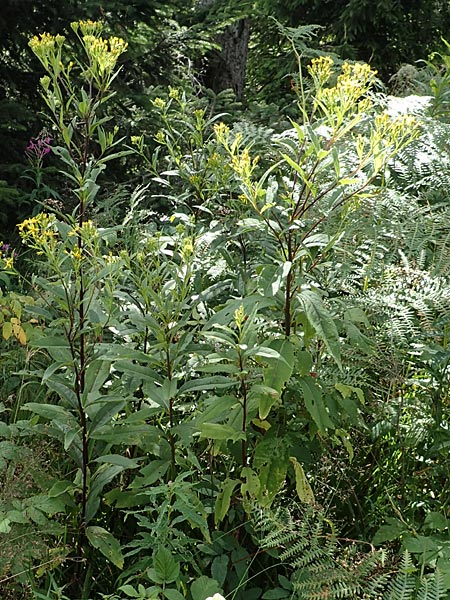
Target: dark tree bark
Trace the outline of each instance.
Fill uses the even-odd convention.
[[[227,27],[225,31],[217,39],[223,50],[210,60],[206,75],[206,82],[216,93],[226,89],[232,89],[239,100],[243,97],[245,85],[249,38],[250,38],[250,28],[249,19],[242,19]]]

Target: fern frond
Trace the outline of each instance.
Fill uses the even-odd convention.
[[[392,579],[384,596],[383,595],[383,600],[414,600],[417,579],[414,574],[416,570],[413,564],[411,556],[409,552],[405,551],[402,558],[398,574]]]
[[[417,594],[417,600],[442,600],[447,597],[446,593],[446,589],[443,583],[443,574],[437,569],[434,574],[430,576],[423,578],[422,582]]]

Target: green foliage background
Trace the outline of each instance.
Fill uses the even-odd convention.
[[[449,8],[446,3],[419,3],[414,9],[396,5],[350,3],[326,12],[322,3],[121,2],[45,5],[7,2],[1,17],[2,144],[0,189],[4,232],[0,255],[0,323],[2,330],[0,368],[0,590],[4,599],[203,600],[216,594],[238,600],[298,598],[450,598],[450,549],[448,515],[448,327],[450,311],[448,205],[448,43],[438,40]],[[245,97],[237,100],[233,91],[207,87],[212,69],[225,60],[226,41],[247,18],[251,23]],[[389,97],[378,76],[368,66],[345,58],[370,58],[386,80],[402,62],[424,57],[424,62],[398,72],[393,84],[408,98]],[[426,21],[420,48],[414,30]],[[66,38],[38,37],[45,30]],[[102,25],[85,20],[101,17]]]

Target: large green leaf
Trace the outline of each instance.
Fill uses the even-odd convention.
[[[386,523],[378,529],[373,537],[372,542],[375,545],[379,545],[384,543],[387,541],[392,541],[398,539],[401,534],[407,530],[407,526],[403,522],[398,519],[394,517],[386,517]]]
[[[174,582],[178,579],[180,572],[180,566],[173,556],[169,549],[165,547],[160,547],[155,553],[153,559],[153,567],[147,570],[149,577],[156,583],[163,585]]]
[[[294,366],[294,346],[288,339],[276,339],[271,341],[268,345],[271,349],[277,352],[278,356],[274,358],[265,358],[268,365],[263,371],[263,376],[264,382],[268,387],[273,388],[280,392],[282,391],[284,386],[288,381],[292,374]]]
[[[46,349],[51,348],[61,348],[70,349],[69,343],[62,333],[61,336],[43,336],[29,343],[33,347],[42,348]]]
[[[124,559],[122,553],[120,543],[113,535],[103,528],[98,526],[90,526],[86,528],[86,535],[91,545],[98,550],[111,562],[116,566],[121,569],[123,568]]]
[[[117,454],[110,454],[108,455],[104,455],[96,459],[95,458],[95,462],[101,463],[105,463],[120,466],[126,469],[133,469],[139,467],[139,461]]]
[[[315,501],[313,491],[307,479],[302,466],[295,457],[290,457],[290,460],[294,468],[296,483],[296,489],[299,499],[303,502],[307,504],[314,505]]]
[[[208,390],[223,389],[229,388],[237,385],[237,381],[229,377],[217,375],[218,376],[214,376],[203,378],[201,378],[189,381],[182,385],[179,391],[180,394],[189,392],[198,391]]]
[[[259,418],[262,420],[266,419],[272,408],[274,404],[278,402],[280,398],[280,394],[278,390],[271,388],[267,386],[255,385],[251,391],[251,397],[257,396],[256,397],[258,401],[259,413]]]
[[[260,504],[266,507],[270,506],[276,495],[282,487],[286,478],[289,460],[290,441],[286,438],[277,436],[275,431],[269,430],[265,437],[260,441],[255,450],[254,456],[253,465],[259,476],[260,486],[257,499]]]
[[[326,405],[323,400],[321,390],[315,381],[312,377],[303,377],[299,379],[303,394],[306,408],[317,426],[320,433],[326,433],[327,429],[333,429],[334,425],[329,416]]]
[[[86,505],[86,523],[89,523],[96,514],[100,504],[100,496],[105,485],[111,481],[117,475],[123,471],[125,467],[121,465],[113,465],[105,463],[99,466],[92,477]]]
[[[78,410],[78,403],[76,394],[72,388],[68,386],[66,381],[56,375],[52,375],[46,382],[48,388],[56,393],[72,407]]]
[[[211,574],[214,579],[220,584],[218,585],[223,585],[226,579],[229,569],[229,556],[226,554],[220,554],[214,558],[211,564]]]
[[[305,290],[297,295],[297,299],[307,318],[319,337],[323,340],[327,349],[338,365],[341,369],[341,359],[339,335],[334,321],[328,309],[325,307],[319,294],[311,290]]]
[[[93,360],[89,365],[86,371],[85,380],[85,387],[86,393],[91,394],[100,390],[108,378],[109,376],[111,366],[107,361],[99,360]]]
[[[221,522],[229,511],[231,496],[234,489],[239,482],[240,481],[235,480],[227,479],[222,483],[222,488],[218,494],[216,498],[215,507],[214,518],[216,526]]]
[[[63,407],[58,405],[36,403],[30,402],[32,403],[27,403],[21,408],[32,412],[50,420],[60,421],[68,424],[72,424],[73,426],[77,426],[77,422],[73,415],[69,411]]]
[[[199,426],[200,434],[200,438],[208,439],[221,440],[230,440],[237,441],[245,438],[245,434],[241,431],[239,431],[230,426],[225,424],[213,423],[204,423]]]
[[[223,594],[223,591],[220,587],[217,581],[213,579],[206,576],[199,576],[191,585],[191,590],[192,600],[206,600],[206,598],[214,596],[215,593]]]

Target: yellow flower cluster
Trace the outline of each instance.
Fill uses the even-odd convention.
[[[166,142],[166,138],[165,133],[161,130],[159,130],[156,135],[155,138],[155,139],[158,143],[163,144]]]
[[[54,215],[49,215],[45,213],[41,213],[33,217],[25,220],[21,223],[18,226],[19,233],[23,241],[32,246],[41,247],[50,244],[52,245],[57,235],[55,227],[56,220]]]
[[[79,28],[82,34],[83,35],[94,35],[98,34],[102,31],[103,27],[102,23],[98,21],[93,21],[90,19],[86,20],[80,20],[76,22],[72,22],[71,25],[72,29],[77,33]]]
[[[406,139],[411,141],[419,135],[419,125],[415,117],[409,114],[400,115],[393,119],[385,112],[376,116],[374,129],[371,133],[371,140],[372,145],[377,144],[381,144],[385,147],[397,148],[403,145]]]
[[[230,133],[230,129],[229,128],[225,123],[221,122],[219,123],[214,125],[214,130],[217,141],[222,144],[227,145],[229,140]]]
[[[28,45],[40,61],[46,70],[53,70],[56,77],[60,71],[59,63],[61,58],[62,47],[66,37],[59,35],[54,36],[48,33],[43,33],[38,36],[35,36],[29,41]]]
[[[82,237],[85,241],[90,241],[98,237],[98,230],[92,220],[84,221],[81,227],[78,225],[74,225],[68,233],[68,237]]]
[[[256,166],[258,160],[258,156],[252,160],[249,152],[248,148],[244,148],[242,152],[232,155],[232,166],[235,172],[244,179],[246,179],[250,177],[255,166]]]
[[[71,253],[74,259],[79,261],[82,259],[83,255],[82,249],[78,246],[74,246]]]
[[[342,125],[345,118],[351,114],[362,114],[371,108],[372,102],[367,94],[376,82],[377,72],[373,70],[366,63],[344,63],[333,85],[332,79],[335,72],[333,60],[329,57],[320,57],[312,60],[308,70],[312,78],[315,90],[315,99],[316,108],[320,108],[334,123],[333,128],[338,128]]]
[[[35,36],[30,40],[28,44],[35,54],[40,55],[47,54],[63,44],[65,37],[61,35],[54,36],[48,33],[42,33],[38,36]]]
[[[113,37],[108,40],[90,34],[83,36],[83,40],[87,54],[92,62],[93,69],[98,72],[101,76],[110,74],[114,68],[120,55],[126,51],[128,44],[122,39],[117,37]]]
[[[164,109],[166,105],[165,101],[162,98],[158,97],[152,101],[153,106],[158,109]]]
[[[323,56],[316,58],[312,59],[311,64],[307,68],[309,73],[313,79],[317,86],[321,86],[329,81],[333,73],[333,67],[334,63],[331,57],[327,56]]]
[[[14,259],[13,255],[9,254],[8,249],[9,251],[9,244],[5,244],[0,241],[0,268],[7,271],[12,270],[14,266]]]
[[[354,64],[344,63],[342,67],[341,73],[338,77],[336,87],[337,89],[352,90],[356,88],[363,89],[370,87],[375,83],[377,71],[371,69],[371,67],[365,63],[358,63]]]

